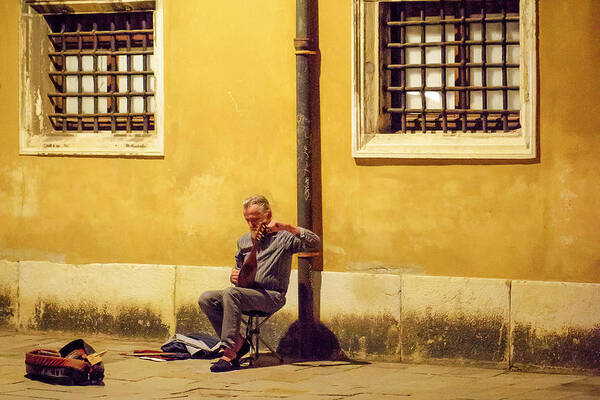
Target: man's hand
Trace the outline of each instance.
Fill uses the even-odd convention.
[[[293,226],[289,224],[274,220],[271,220],[267,227],[270,232],[275,232],[279,231],[284,230],[288,231],[297,236],[300,232],[300,228]]]
[[[239,276],[240,270],[236,269],[233,269],[231,273],[230,280],[231,283],[237,286],[238,282],[238,278]]]

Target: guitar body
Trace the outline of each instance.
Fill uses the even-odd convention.
[[[262,223],[256,231],[251,233],[254,235],[252,236],[253,245],[240,270],[238,277],[237,287],[249,287],[254,284],[257,270],[257,253],[260,248],[261,243],[267,232],[267,228],[266,223]]]
[[[240,270],[238,277],[238,287],[250,287],[254,283],[257,269],[257,264],[256,251],[252,250],[244,262]]]

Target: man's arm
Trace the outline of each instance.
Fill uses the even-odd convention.
[[[318,235],[308,229],[295,226],[280,221],[272,220],[267,226],[270,231],[274,232],[282,230],[288,231],[294,235],[294,240],[292,244],[292,251],[295,253],[310,250],[318,250],[320,246],[321,241]]]
[[[299,235],[300,233],[300,228],[280,221],[272,220],[267,226],[268,230],[271,232],[275,232],[283,230],[287,231],[295,235]]]

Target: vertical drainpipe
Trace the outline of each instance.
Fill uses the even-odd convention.
[[[313,161],[312,152],[311,117],[310,112],[311,101],[310,96],[310,56],[317,53],[312,49],[313,43],[309,35],[311,31],[309,27],[309,0],[296,0],[296,37],[294,41],[296,60],[296,105],[297,161],[297,209],[298,225],[313,230],[312,205],[312,165]],[[312,358],[312,338],[310,333],[314,324],[313,289],[311,280],[312,260],[305,258],[298,258],[298,289],[299,321],[302,338],[302,343],[300,351],[303,358]]]

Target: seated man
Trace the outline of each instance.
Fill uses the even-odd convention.
[[[294,226],[272,219],[272,212],[268,201],[264,196],[258,195],[246,199],[243,204],[243,215],[251,230],[237,240],[236,266],[232,271],[230,279],[235,286],[220,290],[204,292],[199,299],[199,305],[206,315],[220,338],[224,351],[223,355],[211,368],[212,372],[228,371],[238,367],[240,357],[248,351],[249,347],[240,334],[241,313],[247,311],[260,311],[271,314],[284,307],[291,269],[292,254],[319,248],[320,238],[310,230]],[[251,233],[257,231],[261,223],[267,223],[266,234],[256,255],[257,267],[254,283],[249,287],[237,287],[240,270],[253,245]]]

